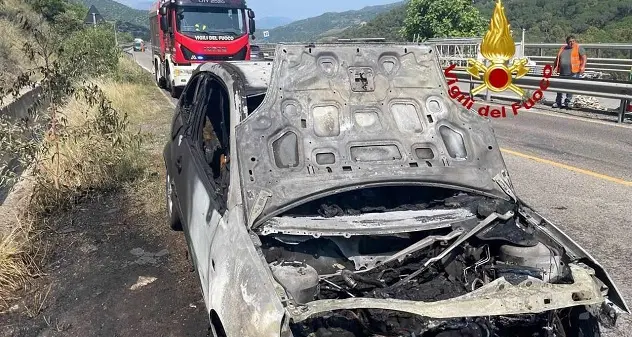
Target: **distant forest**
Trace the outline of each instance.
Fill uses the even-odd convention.
[[[522,28],[526,29],[526,42],[544,42],[561,43],[568,34],[573,34],[583,43],[598,42],[632,42],[632,0],[585,0],[581,1],[561,0],[505,0],[503,3],[516,39],[520,39]],[[342,32],[341,37],[350,38],[357,37],[382,37],[392,40],[405,40],[400,33],[407,15],[408,3],[381,14],[365,24],[351,27]],[[491,16],[495,0],[474,0],[473,3],[487,22]]]

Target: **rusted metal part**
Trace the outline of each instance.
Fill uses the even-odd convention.
[[[392,299],[354,298],[338,300],[320,300],[311,302],[307,304],[288,308],[293,320],[298,322],[319,314],[336,310],[368,308],[401,311],[419,315],[425,317],[441,319],[460,317],[471,317],[538,313],[580,305],[592,305],[601,303],[605,300],[589,272],[574,264],[569,265],[575,282],[571,284],[549,284],[536,279],[526,280],[515,286],[503,279],[498,279],[468,294],[447,300],[432,302],[418,302]]]
[[[379,235],[445,228],[449,228],[453,224],[466,221],[476,220],[476,215],[466,209],[441,209],[398,211],[383,213],[369,213],[357,215],[341,216],[333,218],[311,217],[274,217],[261,226],[258,230],[261,235],[266,235],[279,233],[283,234],[308,235],[316,237],[325,236],[337,236],[350,237],[354,235]]]

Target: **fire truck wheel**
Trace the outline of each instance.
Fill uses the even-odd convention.
[[[171,97],[178,99],[180,95],[182,91],[182,89],[172,85],[170,85],[170,91]]]
[[[160,77],[160,74],[157,68],[156,66],[154,71],[155,73],[155,79],[158,87],[162,89],[166,88],[165,87],[165,82],[164,77]]]

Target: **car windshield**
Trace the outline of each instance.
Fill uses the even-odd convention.
[[[183,33],[195,34],[216,35],[220,34],[225,35],[239,36],[245,34],[245,14],[243,9],[227,8],[184,7],[177,10],[177,30]]]

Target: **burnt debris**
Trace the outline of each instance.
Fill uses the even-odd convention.
[[[385,187],[365,188],[336,194],[309,202],[294,208],[283,215],[290,216],[312,216],[316,215],[328,218],[332,217],[350,215],[357,215],[365,213],[377,213],[412,210],[456,208],[465,208],[483,217],[487,216],[493,212],[503,214],[510,210],[515,210],[517,205],[508,201],[470,194],[454,190],[434,187],[406,186],[391,186]]]
[[[545,245],[532,229],[522,223],[518,215],[506,220],[497,217],[488,227],[447,252],[446,248],[473,228],[469,221],[457,221],[446,227],[385,234],[371,234],[370,228],[362,234],[349,236],[303,235],[272,233],[259,236],[261,253],[269,265],[277,281],[288,293],[289,301],[298,306],[312,301],[357,298],[391,299],[426,302],[447,300],[467,294],[501,277],[514,285],[530,279],[539,282],[567,282],[570,274],[561,247]],[[526,315],[438,320],[398,311],[370,309],[354,309],[333,311],[290,325],[295,337],[348,336],[482,337],[487,336],[565,336],[548,333],[560,328],[556,311],[535,315]],[[507,201],[440,188],[410,187],[369,188],[351,191],[308,202],[283,214],[304,221],[315,221],[318,217],[330,219],[344,216],[412,210],[467,209],[480,221],[495,213],[517,212],[517,204]],[[430,259],[437,261],[424,267]]]

